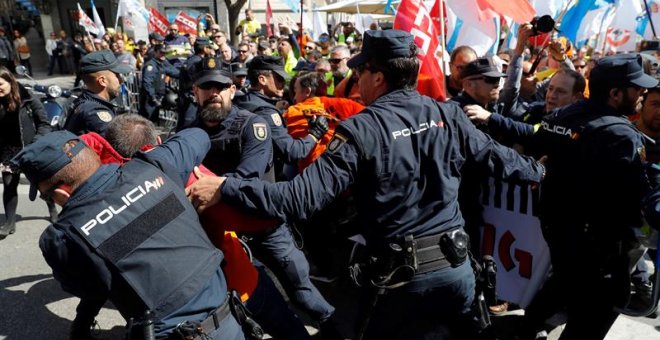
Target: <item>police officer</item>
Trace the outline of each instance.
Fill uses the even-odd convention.
[[[179,334],[181,338],[206,336],[213,339],[243,339],[243,335],[229,308],[225,278],[220,266],[224,254],[211,244],[201,227],[196,212],[186,199],[182,187],[193,167],[200,162],[210,145],[207,135],[199,129],[188,129],[147,153],[140,155],[123,165],[102,165],[96,153],[76,136],[66,130],[48,134],[26,148],[13,159],[42,196],[51,198],[63,208],[58,222],[48,227],[40,237],[40,248],[55,277],[66,291],[83,299],[109,299],[138,335],[152,330],[158,339]]]
[[[202,163],[217,175],[241,178],[258,178],[274,181],[272,166],[273,150],[269,126],[264,118],[248,111],[240,109],[232,104],[236,89],[231,80],[231,74],[221,69],[221,60],[217,58],[205,58],[196,68],[201,71],[197,74],[193,90],[196,100],[200,105],[197,126],[205,130],[211,138],[212,147]],[[330,321],[334,308],[325,300],[309,278],[309,265],[302,251],[296,247],[292,235],[285,223],[266,231],[247,233],[250,239],[250,246],[260,259],[266,263],[278,277],[294,302],[311,315],[314,320],[320,322],[325,336],[330,332],[336,331]]]
[[[248,80],[250,84],[250,88],[245,95],[236,97],[235,104],[239,107],[254,113],[264,118],[268,122],[272,136],[273,146],[276,165],[276,172],[280,172],[283,167],[282,161],[292,165],[307,156],[315,145],[328,130],[327,120],[322,117],[309,123],[310,134],[303,138],[294,138],[289,134],[282,120],[282,111],[275,105],[281,100],[284,93],[285,80],[288,76],[284,70],[284,66],[281,58],[268,56],[255,56],[248,65]]]
[[[643,163],[645,158],[644,137],[625,116],[633,114],[645,89],[655,87],[659,81],[643,73],[641,56],[634,54],[623,54],[599,59],[589,78],[589,99],[566,107],[544,117],[541,127],[534,137],[533,153],[547,155],[548,174],[541,191],[539,215],[544,236],[550,249],[553,273],[526,311],[528,337],[532,339],[541,328],[545,319],[566,305],[568,317],[561,339],[603,339],[618,316],[614,306],[625,307],[630,289],[630,266],[627,252],[638,244],[631,228],[641,226],[640,202],[648,187],[644,174]],[[588,259],[586,263],[575,259]]]
[[[158,120],[158,112],[161,105],[163,97],[167,92],[166,76],[178,78],[180,73],[178,68],[173,67],[165,58],[164,45],[156,45],[154,48],[154,57],[145,63],[142,72],[142,82],[140,90],[140,114],[145,117],[155,122]]]
[[[415,90],[419,67],[413,36],[401,30],[381,31],[367,31],[364,35],[362,52],[351,59],[349,65],[359,73],[361,95],[368,107],[340,124],[325,153],[292,181],[272,184],[257,180],[217,179],[205,177],[186,191],[199,211],[221,199],[253,211],[287,220],[293,218],[307,219],[349,187],[354,184],[359,219],[365,230],[365,236],[371,257],[376,258],[368,283],[388,291],[373,308],[364,338],[391,339],[432,338],[445,321],[459,326],[470,310],[474,292],[474,276],[465,252],[466,242],[462,228],[463,221],[456,200],[461,167],[467,160],[479,162],[496,176],[517,180],[539,182],[545,169],[540,164],[494,142],[474,127],[456,105],[438,102],[421,95]],[[437,246],[441,239],[444,245],[441,249]]]
[[[75,100],[67,116],[64,128],[78,135],[90,132],[95,132],[103,135],[107,127],[108,122],[116,115],[116,107],[111,101],[119,95],[121,88],[122,74],[130,73],[131,69],[126,65],[119,63],[113,53],[107,49],[90,53],[81,58],[80,65],[80,71],[86,87],[81,96]]]
[[[199,37],[195,40],[194,49],[194,55],[187,59],[183,64],[180,70],[178,99],[177,103],[180,116],[177,122],[177,132],[192,125],[196,118],[197,107],[194,102],[192,95],[192,85],[194,76],[197,72],[195,66],[205,57],[212,57],[214,53],[210,40],[205,37]]]

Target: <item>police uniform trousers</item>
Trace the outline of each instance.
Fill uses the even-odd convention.
[[[327,302],[318,290],[312,283],[309,276],[309,264],[303,252],[297,248],[287,224],[282,224],[273,230],[267,232],[250,234],[251,239],[249,244],[256,257],[263,261],[266,266],[273,271],[291,299],[301,309],[306,312],[316,321],[326,321],[334,312],[334,307]]]
[[[290,308],[264,269],[262,264],[255,259],[255,266],[259,273],[258,282],[254,290],[245,304],[252,315],[252,317],[263,329],[267,333],[276,339],[287,339],[296,340],[311,339],[302,322]]]
[[[401,287],[387,290],[385,294],[379,298],[373,310],[370,314],[370,320],[363,339],[463,339],[467,340],[473,338],[467,334],[474,327],[471,323],[471,307],[475,292],[475,277],[469,260],[457,268],[449,267],[415,276],[412,281]],[[371,294],[361,294],[365,296]]]

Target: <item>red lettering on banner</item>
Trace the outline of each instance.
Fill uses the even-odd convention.
[[[498,248],[498,252],[499,258],[506,271],[510,271],[511,269],[515,268],[515,265],[512,258],[511,259],[510,250],[512,245],[515,240],[515,238],[511,232],[507,230],[502,236],[500,240]]]
[[[518,261],[518,265],[519,269],[518,271],[520,276],[527,279],[530,279],[532,274],[532,264],[533,256],[529,252],[521,250],[516,248],[514,251],[514,256]]]

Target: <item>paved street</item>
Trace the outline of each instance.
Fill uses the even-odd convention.
[[[52,277],[50,269],[43,259],[38,247],[39,236],[48,224],[47,217],[48,213],[45,203],[39,200],[32,202],[27,198],[28,186],[22,183],[19,187],[19,220],[15,234],[0,242],[0,305],[2,309],[0,320],[0,339],[20,340],[31,339],[67,339],[68,329],[73,318],[78,300],[63,292],[58,284]],[[619,317],[606,340],[660,340],[660,319]],[[122,339],[124,322],[119,313],[110,306],[106,306],[97,319],[100,327],[98,337],[102,339]],[[350,320],[354,315],[353,298],[337,298],[336,288],[334,294],[328,291],[328,299],[336,305],[339,314],[343,315],[345,331],[350,329]],[[512,315],[496,318],[495,322],[505,335],[515,329],[518,319],[515,315],[521,313],[511,313]],[[550,339],[557,339],[559,331],[552,333]],[[327,292],[329,287],[320,285],[320,289]],[[4,214],[0,219],[0,223],[4,221]]]

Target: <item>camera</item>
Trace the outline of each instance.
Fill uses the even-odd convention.
[[[548,33],[552,31],[555,27],[555,20],[549,15],[544,15],[540,17],[535,17],[531,20],[530,24],[531,24],[533,28],[534,36],[538,35],[542,33]]]

